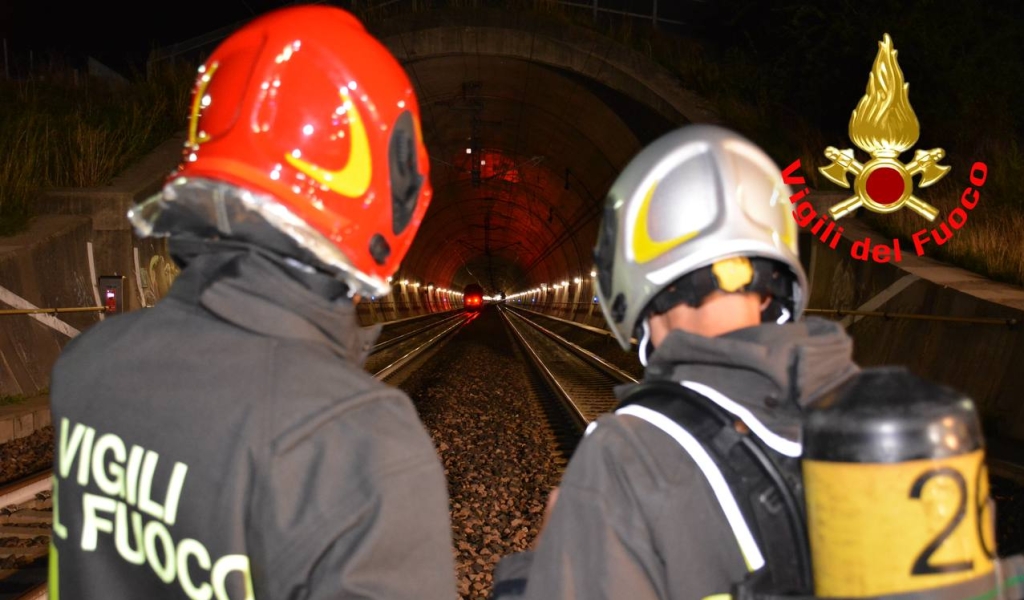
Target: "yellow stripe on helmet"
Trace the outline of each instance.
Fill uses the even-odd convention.
[[[655,182],[648,190],[641,205],[634,227],[633,238],[633,250],[637,263],[646,263],[662,255],[667,251],[692,238],[699,232],[695,230],[669,240],[656,241],[651,238],[647,225],[650,203],[659,182]]]

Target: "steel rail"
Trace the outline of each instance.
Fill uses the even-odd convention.
[[[37,473],[7,484],[0,488],[0,507],[5,507],[22,504],[35,498],[39,493],[51,491],[52,475],[52,468]]]
[[[461,314],[456,314],[430,323],[412,331],[405,333],[378,343],[372,349],[371,354],[375,353],[390,347],[415,336],[420,335],[426,331],[438,327],[447,322],[465,317]],[[442,314],[440,313],[432,313],[435,314]]]
[[[373,374],[376,379],[383,380],[410,362],[435,344],[441,338],[448,335],[454,330],[467,324],[477,317],[472,315],[448,327],[422,344],[407,353],[379,371]]]
[[[538,370],[543,378],[562,401],[563,405],[567,407],[570,415],[581,431],[587,427],[589,421],[567,391],[563,387],[536,353],[516,326],[507,315],[505,310],[499,310],[499,312],[522,347],[527,354],[530,360]]]
[[[600,370],[619,380],[623,383],[636,383],[637,380],[614,365],[593,353],[571,342],[551,331],[534,322],[522,315],[517,314],[516,316],[543,334]]]

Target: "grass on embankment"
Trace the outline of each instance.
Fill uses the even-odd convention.
[[[0,81],[0,128],[0,226],[0,236],[13,234],[25,229],[32,214],[32,202],[44,187],[92,187],[106,184],[127,167],[184,127],[188,94],[195,72],[192,64],[156,69],[150,78],[139,78],[126,85],[111,84],[95,78],[73,77],[73,71],[56,69],[27,81]]]

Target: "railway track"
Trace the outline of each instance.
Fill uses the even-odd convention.
[[[606,329],[591,326],[513,305],[505,305],[509,310],[520,314],[555,334],[600,357],[635,379],[642,379],[643,367],[639,360],[635,339],[628,350],[623,350],[613,335]]]
[[[636,357],[636,347],[635,342],[629,352],[622,352],[611,334],[606,330],[585,325],[519,307],[510,307],[509,311],[514,312],[577,345],[599,355],[632,377],[639,379],[642,375],[643,369]],[[1018,448],[1018,441],[989,437],[987,441],[987,464],[992,475],[1024,485],[1024,456]]]
[[[551,425],[561,437],[575,438],[565,452],[571,454],[572,449],[587,426],[601,415],[613,410],[618,402],[613,393],[614,385],[636,382],[636,378],[623,370],[579,345],[570,341],[517,312],[502,308],[498,309],[521,346],[524,354],[533,365],[539,375],[547,384],[559,406],[549,410],[552,420]]]
[[[1024,457],[1016,441],[990,437],[987,441],[986,460],[989,471],[992,495],[996,503],[998,545],[1001,555],[1015,554],[1024,551],[1024,473]],[[530,331],[525,322],[530,322],[537,331],[549,327],[544,336],[562,339],[568,352],[578,352],[582,347],[593,348],[607,346],[608,332],[532,311],[516,308],[504,310],[504,314],[513,314],[519,330]],[[632,361],[615,352],[601,352],[601,356],[614,362],[629,376],[642,376],[642,371]],[[567,406],[576,406],[568,410],[577,414],[574,423],[579,424],[586,420],[585,407],[590,404],[589,396],[593,393],[588,391],[577,401],[561,400]],[[550,349],[543,352],[536,352],[537,360],[544,361],[543,355],[553,356],[558,351]],[[560,370],[557,362],[552,362],[552,372]],[[532,334],[534,339],[541,340],[538,334]],[[565,338],[576,343],[571,345]],[[607,390],[610,397],[611,384]]]
[[[440,347],[440,342],[479,316],[479,313],[470,313],[459,311],[442,318],[428,320],[411,329],[396,335],[391,335],[376,344],[364,366],[366,370],[376,377],[393,385],[398,385],[408,369],[424,360],[428,354]]]
[[[45,598],[46,567],[52,518],[51,469],[41,472],[4,486],[0,490],[0,600]]]

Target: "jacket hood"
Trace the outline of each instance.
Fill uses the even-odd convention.
[[[382,295],[390,293],[391,287],[384,281],[362,272],[356,268],[336,245],[299,218],[273,196],[222,181],[198,177],[175,177],[156,194],[130,209],[127,216],[139,237],[172,237],[180,235],[215,240],[232,240],[255,245],[314,267],[345,281],[352,292],[367,295]]]
[[[191,304],[198,304],[220,318],[253,332],[270,337],[304,340],[326,344],[339,356],[362,366],[380,332],[380,326],[362,327],[358,322],[355,303],[348,297],[348,286],[342,281],[288,257],[281,256],[255,245],[231,240],[212,240],[181,234],[169,238],[169,251],[177,263],[184,268],[167,296]]]
[[[773,431],[792,441],[798,441],[802,408],[815,401],[825,393],[859,372],[859,367],[852,361],[853,341],[838,323],[815,317],[782,325],[767,323],[711,338],[676,330],[670,332],[650,357],[644,379],[672,380],[678,382],[692,382],[712,388],[744,407]]]

